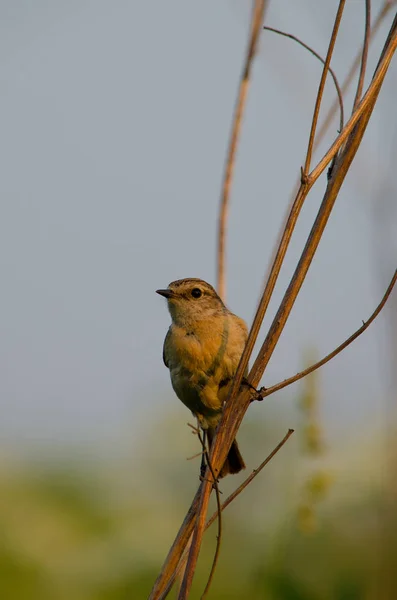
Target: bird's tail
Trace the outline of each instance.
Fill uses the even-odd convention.
[[[220,472],[218,476],[220,479],[229,474],[237,474],[246,467],[238,446],[236,438],[234,439],[226,459]],[[215,429],[207,428],[207,434],[210,448],[215,434]]]

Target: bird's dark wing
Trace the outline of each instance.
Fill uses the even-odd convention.
[[[167,360],[167,347],[170,341],[171,333],[171,328],[169,328],[166,335],[164,342],[163,349],[163,361],[166,367],[169,368],[169,364]]]

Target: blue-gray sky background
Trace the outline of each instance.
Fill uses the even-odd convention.
[[[215,282],[216,223],[223,167],[239,76],[246,44],[250,5],[236,0],[147,2],[4,0],[0,2],[0,193],[1,197],[0,246],[1,299],[0,322],[0,445],[4,451],[52,455],[66,446],[84,447],[89,454],[108,447],[116,450],[143,437],[150,440],[169,411],[183,427],[190,415],[174,396],[162,360],[162,343],[170,320],[163,300],[153,292],[176,278],[195,276]],[[305,351],[313,346],[320,357],[349,336],[376,307],[395,266],[397,231],[396,208],[384,208],[381,184],[395,171],[396,126],[395,97],[397,70],[396,60],[390,68],[368,131],[339,198],[316,257],[263,383],[272,384],[302,368]],[[321,65],[292,41],[265,34],[256,60],[232,195],[228,244],[228,306],[251,323],[268,263],[304,155]],[[333,439],[387,422],[391,383],[388,311],[350,348],[322,370],[323,414]],[[295,33],[324,55],[338,2],[271,2],[266,24]],[[332,65],[342,81],[362,38],[365,8],[349,1]],[[324,179],[315,188],[303,212],[266,323],[270,320],[291,274],[324,190]],[[373,72],[390,17],[371,47],[369,73]],[[266,401],[291,406],[297,397],[297,385]],[[334,98],[334,88],[328,83],[325,106]],[[266,419],[266,405],[252,409]],[[392,198],[396,188],[391,181],[387,191]],[[382,2],[372,2],[375,15]],[[378,214],[387,214],[379,227]],[[336,135],[336,120],[330,136]]]

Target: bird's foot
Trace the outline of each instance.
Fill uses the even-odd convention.
[[[214,483],[214,481],[211,477],[211,479],[206,478],[205,475],[200,474],[199,479],[202,482],[206,482],[206,481],[212,484],[212,488],[215,489],[219,484],[219,479],[216,479]],[[218,489],[219,493],[222,494],[222,491]]]
[[[256,401],[261,401],[263,400],[266,389],[265,387],[261,387],[258,391],[251,383],[248,382],[246,378],[243,378],[242,383],[242,384],[247,386],[248,387],[249,387],[252,392],[251,402]]]

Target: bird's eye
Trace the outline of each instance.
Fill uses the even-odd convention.
[[[198,288],[193,288],[191,292],[191,295],[196,299],[201,297],[202,295],[202,291]]]

